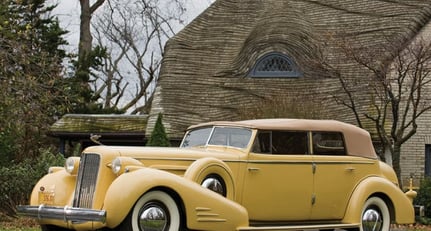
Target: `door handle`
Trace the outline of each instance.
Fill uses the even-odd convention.
[[[346,170],[351,172],[357,169],[354,167],[347,167]]]
[[[250,167],[249,166],[248,171],[253,172],[259,171],[261,169],[258,168]]]

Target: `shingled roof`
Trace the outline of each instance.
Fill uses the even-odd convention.
[[[431,1],[415,0],[253,0],[218,0],[167,43],[158,84],[153,101],[146,133],[151,132],[159,112],[164,115],[164,124],[170,137],[181,137],[188,125],[215,120],[237,120],[239,107],[252,107],[260,100],[278,95],[297,95],[306,93],[321,101],[327,111],[333,113],[326,116],[338,119],[343,118],[352,113],[333,102],[332,96],[339,87],[339,82],[312,64],[318,62],[320,49],[324,46],[328,60],[345,74],[354,78],[360,78],[366,75],[362,69],[344,57],[339,48],[341,39],[347,39],[353,44],[368,47],[378,47],[387,42],[388,36],[401,44],[408,43],[431,20]],[[247,76],[258,59],[269,52],[279,52],[285,54],[293,60],[300,69],[301,76],[297,78],[251,78]],[[336,36],[343,33],[343,38]]]
[[[55,122],[50,128],[48,134],[53,137],[59,138],[59,152],[66,156],[73,155],[76,151],[80,151],[88,146],[100,143],[108,145],[120,145],[143,146],[145,145],[147,139],[145,131],[146,130],[148,115],[113,115],[105,114],[101,115],[93,114],[67,114]],[[74,146],[79,142],[80,146]]]
[[[113,135],[130,134],[136,134],[141,136],[145,136],[145,131],[148,116],[144,115],[116,115],[72,114],[66,114],[59,120],[54,123],[50,128],[49,133],[53,136],[78,136],[82,135],[89,136],[90,133],[97,134]]]

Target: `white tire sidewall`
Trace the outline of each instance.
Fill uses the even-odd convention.
[[[170,224],[169,231],[178,231],[180,226],[180,216],[178,207],[175,201],[167,193],[160,191],[150,191],[142,196],[136,203],[133,208],[131,220],[132,230],[135,231],[140,231],[138,224],[139,221],[138,216],[141,209],[147,202],[152,201],[159,201],[163,203],[169,211],[170,217]]]
[[[381,213],[383,221],[382,225],[382,229],[383,231],[390,230],[390,215],[388,207],[385,202],[381,199],[377,197],[372,197],[368,199],[367,200],[364,205],[362,210],[360,220],[361,222],[360,231],[363,231],[362,223],[362,219],[363,215],[366,210],[370,205],[374,205],[378,207]]]

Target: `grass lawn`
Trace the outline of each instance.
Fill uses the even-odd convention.
[[[404,226],[400,226],[392,225],[391,230],[394,231],[431,231],[431,226],[420,225],[416,224],[417,225]]]
[[[19,228],[17,227],[0,227],[0,231],[38,231],[42,230],[38,227],[32,227],[34,228],[26,227]]]
[[[0,231],[40,231],[40,227],[39,226],[34,219],[26,218],[14,218],[6,217],[5,215],[1,214],[0,215]]]

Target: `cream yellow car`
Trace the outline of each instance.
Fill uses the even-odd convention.
[[[400,190],[393,168],[378,160],[368,132],[355,126],[332,120],[264,119],[232,122],[212,122],[191,126],[187,131],[179,148],[100,146],[86,148],[80,157],[71,157],[67,159],[64,167],[51,167],[48,174],[37,183],[31,195],[30,205],[22,205],[17,208],[20,214],[36,218],[44,230],[87,230],[108,229],[130,231],[218,230],[223,231],[321,229],[374,230],[387,231],[392,223],[405,224],[414,223],[414,210],[411,202],[415,194],[412,190],[405,193]]]

